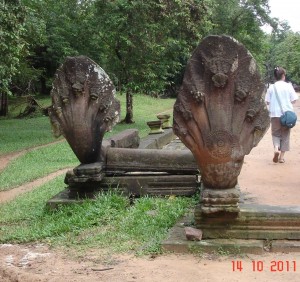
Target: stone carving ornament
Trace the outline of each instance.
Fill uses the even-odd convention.
[[[204,192],[202,196],[209,195],[206,200],[208,205],[215,201],[218,206],[214,211],[226,210],[228,205],[232,209],[232,198],[238,198],[238,192],[228,193],[229,189],[236,187],[245,155],[249,154],[252,148],[256,146],[269,127],[268,111],[263,100],[264,88],[254,59],[244,46],[231,37],[223,36],[207,36],[195,50],[187,65],[182,86],[174,107],[174,132],[192,152],[200,169],[202,182],[205,189],[210,189],[214,191]],[[214,210],[211,206],[207,212]]]
[[[77,157],[82,164],[88,164],[101,161],[101,150],[102,140],[105,132],[109,131],[119,118],[120,108],[119,100],[118,102],[115,97],[115,89],[112,82],[103,69],[90,59],[84,56],[68,57],[62,66],[57,70],[51,93],[52,101],[52,106],[49,111],[49,115],[55,136],[57,137],[62,134],[66,139]]]

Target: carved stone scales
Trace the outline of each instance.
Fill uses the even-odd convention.
[[[264,86],[260,78],[255,60],[244,46],[231,37],[223,36],[207,36],[195,50],[187,65],[183,83],[174,107],[174,132],[192,152],[200,169],[202,182],[201,197],[201,212],[209,216],[225,212],[234,214],[239,212],[238,204],[239,200],[238,177],[240,173],[245,155],[249,154],[252,148],[257,145],[269,127],[268,111],[263,100]]]
[[[102,140],[105,132],[109,131],[119,118],[120,108],[119,100],[118,102],[115,97],[115,89],[111,80],[101,67],[87,57],[82,56],[76,57],[68,57],[62,66],[57,70],[51,93],[52,101],[52,106],[49,111],[49,115],[55,136],[63,135],[82,164],[90,164],[102,161],[101,150]],[[89,171],[95,168],[88,167]]]

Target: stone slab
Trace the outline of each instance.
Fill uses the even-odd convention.
[[[85,164],[81,164],[73,169],[74,174],[79,177],[82,176],[86,176],[88,175],[93,176],[96,174],[100,174],[102,171],[103,167],[103,163],[101,162],[94,162],[96,163]]]
[[[197,181],[195,175],[176,175],[162,174],[150,173],[146,174],[136,173],[131,174],[127,174],[126,176],[119,176],[105,177],[101,182],[99,186],[102,190],[115,189],[120,189],[127,194],[135,194],[141,196],[149,195],[152,196],[164,196],[168,195],[185,196],[191,196],[195,194],[199,189]]]
[[[162,242],[162,247],[164,251],[179,253],[215,253],[224,254],[244,254],[242,253],[260,254],[264,253],[264,240],[258,240],[224,239],[207,239],[199,241],[188,241],[185,236],[184,228],[186,225],[191,223],[191,216],[189,219],[185,218],[181,219],[174,227],[170,229],[168,234],[168,238]]]
[[[141,140],[140,142],[139,149],[161,149],[166,145],[176,138],[175,134],[173,133],[173,129],[171,128],[167,128],[169,129],[165,129],[163,133],[157,134],[153,134],[149,135]]]
[[[100,183],[93,183],[89,186],[86,186],[84,190],[79,186],[72,185],[49,200],[48,200],[47,205],[52,208],[56,208],[58,205],[76,203],[80,203],[85,199],[89,199],[93,200],[99,193],[113,189],[120,192],[124,195],[148,196],[167,196],[171,195],[182,196],[192,196],[199,190],[195,175],[174,175],[150,173],[148,174],[130,174],[126,176],[118,176],[104,177]]]
[[[46,206],[51,209],[56,209],[60,206],[63,205],[76,204],[80,204],[86,199],[83,197],[74,197],[76,196],[70,197],[70,190],[71,189],[67,188],[65,189],[47,201]]]
[[[202,215],[198,205],[195,210],[195,223],[196,227],[203,230],[203,239],[210,239],[224,238],[247,239],[278,240],[300,240],[300,208],[296,206],[274,206],[251,204],[240,204],[240,212],[237,217],[229,219],[221,216],[217,217],[207,217]]]
[[[289,252],[287,253],[294,252],[300,252],[300,241],[290,240],[273,240],[270,247],[272,252]]]
[[[164,251],[179,253],[205,253],[228,254],[261,254],[269,252],[300,252],[300,240],[274,240],[252,239],[219,238],[213,239],[204,239],[200,241],[188,241],[185,236],[184,227],[188,226],[194,223],[193,213],[190,214],[181,219],[169,230],[167,239],[162,242],[162,247]]]
[[[150,149],[140,149],[118,148],[109,148],[107,151],[107,155],[105,167],[106,174],[117,172],[148,172],[146,171],[155,172],[167,172],[173,174],[189,174],[196,175],[198,172],[198,167],[193,156],[191,152],[187,150],[176,150],[176,151],[156,149],[148,150]]]
[[[140,139],[138,129],[127,129],[115,135],[114,135],[110,138],[109,139],[111,147],[122,148],[138,148],[140,143]]]

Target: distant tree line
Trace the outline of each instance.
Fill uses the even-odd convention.
[[[273,66],[278,65],[285,67],[291,80],[300,84],[300,34],[292,32],[287,24],[270,17],[268,0],[189,0],[92,0],[0,0],[0,102],[0,115],[4,113],[5,101],[8,94],[21,95],[32,93],[49,94],[55,71],[67,56],[85,55],[91,58],[105,70],[114,82],[118,90],[126,92],[127,105],[125,122],[133,122],[132,96],[136,91],[155,96],[175,95],[181,83],[185,65],[193,50],[206,35],[213,34],[224,34],[232,36],[245,45],[256,59],[263,75],[267,80],[271,79],[270,74]],[[263,32],[262,26],[266,24],[272,26],[273,32],[269,35]]]

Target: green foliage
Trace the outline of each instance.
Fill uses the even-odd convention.
[[[61,1],[51,0],[22,0],[25,9],[16,1],[2,1],[1,10],[4,16],[0,19],[14,28],[15,33],[2,28],[2,23],[1,44],[10,52],[11,56],[2,56],[1,60],[11,60],[14,64],[1,64],[1,72],[9,73],[2,82],[7,90],[12,75],[14,75],[11,90],[20,95],[34,92],[49,93],[54,73],[67,56],[86,55],[102,66],[113,80],[118,89],[133,92],[141,92],[155,96],[159,96],[162,92],[176,93],[181,83],[185,65],[193,50],[199,43],[202,38],[209,34],[224,34],[231,35],[247,47],[255,58],[259,65],[261,70],[265,69],[264,65],[269,65],[276,60],[269,53],[270,44],[260,27],[266,24],[272,26],[278,40],[283,40],[290,30],[286,23],[270,17],[270,12],[267,0],[247,0],[243,1],[235,0],[224,1],[220,0],[170,0],[151,0],[147,1],[135,0],[114,0],[110,1],[98,0],[65,0]],[[291,66],[296,60],[286,63],[296,79],[295,73],[297,66]],[[15,15],[17,10],[21,21],[17,23]]]
[[[300,33],[288,32],[283,40],[274,46],[274,66],[278,65],[284,67],[287,71],[287,75],[289,79],[298,84],[300,84]]]
[[[92,57],[91,54],[99,53],[99,48],[93,44],[93,33],[88,31],[91,30],[89,17],[90,13],[88,9],[90,1],[65,0],[61,1],[47,0],[43,1],[35,0],[23,0],[23,3],[26,7],[26,16],[24,26],[26,32],[23,36],[24,41],[26,41],[28,46],[28,52],[21,57],[22,62],[18,70],[19,76],[18,74],[13,78],[12,89],[13,93],[20,95],[30,93],[34,93],[49,94],[51,87],[53,77],[56,70],[64,60],[66,56],[85,55]]]
[[[191,203],[190,199],[184,198],[167,199],[155,198],[147,198],[138,199],[133,206],[129,206],[129,200],[115,192],[102,193],[95,201],[86,201],[80,205],[61,206],[58,210],[52,211],[45,209],[45,202],[52,196],[59,192],[63,179],[60,177],[35,190],[19,197],[13,201],[0,206],[0,242],[28,242],[38,240],[47,240],[48,243],[61,244],[67,247],[99,247],[108,249],[112,251],[134,251],[138,253],[156,253],[160,251],[160,242],[165,236],[167,231],[184,212]]]
[[[191,52],[196,46],[203,35],[208,30],[209,24],[207,20],[209,7],[208,5],[209,1],[158,1],[154,0],[148,1],[131,1],[125,0],[107,1],[99,0],[95,2],[95,15],[97,27],[99,31],[99,40],[105,44],[106,52],[104,61],[104,67],[117,81],[119,86],[123,88],[129,88],[134,91],[142,91],[147,93],[164,91],[168,85],[174,83],[174,79],[182,70]]]
[[[281,22],[281,26],[273,31],[269,36],[266,42],[268,46],[268,51],[265,57],[265,63],[267,70],[268,83],[274,81],[273,72],[275,66],[281,66],[286,69],[287,73],[287,79],[295,83],[300,84],[300,33],[298,32],[294,33],[287,24],[282,24]]]
[[[214,27],[211,31],[214,34],[225,34],[233,37],[246,46],[246,47],[253,55],[259,65],[261,71],[264,71],[264,56],[267,52],[267,47],[265,44],[265,37],[266,37],[261,28],[264,24],[268,24],[273,25],[274,23],[272,19],[269,15],[270,11],[269,12],[268,0],[241,1],[237,0],[230,0],[225,2],[221,0],[212,0],[217,5],[212,16]]]
[[[12,76],[16,74],[19,63],[20,56],[26,45],[22,38],[23,33],[25,32],[24,25],[24,19],[25,13],[24,8],[19,1],[15,0],[9,1],[0,1],[0,54],[1,52],[0,61],[0,92],[5,93],[10,93],[9,86]]]
[[[27,52],[23,52],[21,55],[17,73],[13,77],[11,85],[11,90],[14,94],[21,95],[34,93],[38,93],[40,89],[37,87],[40,80],[44,73],[44,66],[40,67],[41,62],[37,63],[37,60],[42,60],[43,58],[38,56],[38,46],[42,46],[45,44],[47,36],[46,35],[46,22],[41,16],[42,1],[34,0],[23,0],[22,2],[26,7],[26,16],[24,22],[24,30],[27,30],[22,36],[27,45]],[[30,3],[30,6],[27,5]]]

